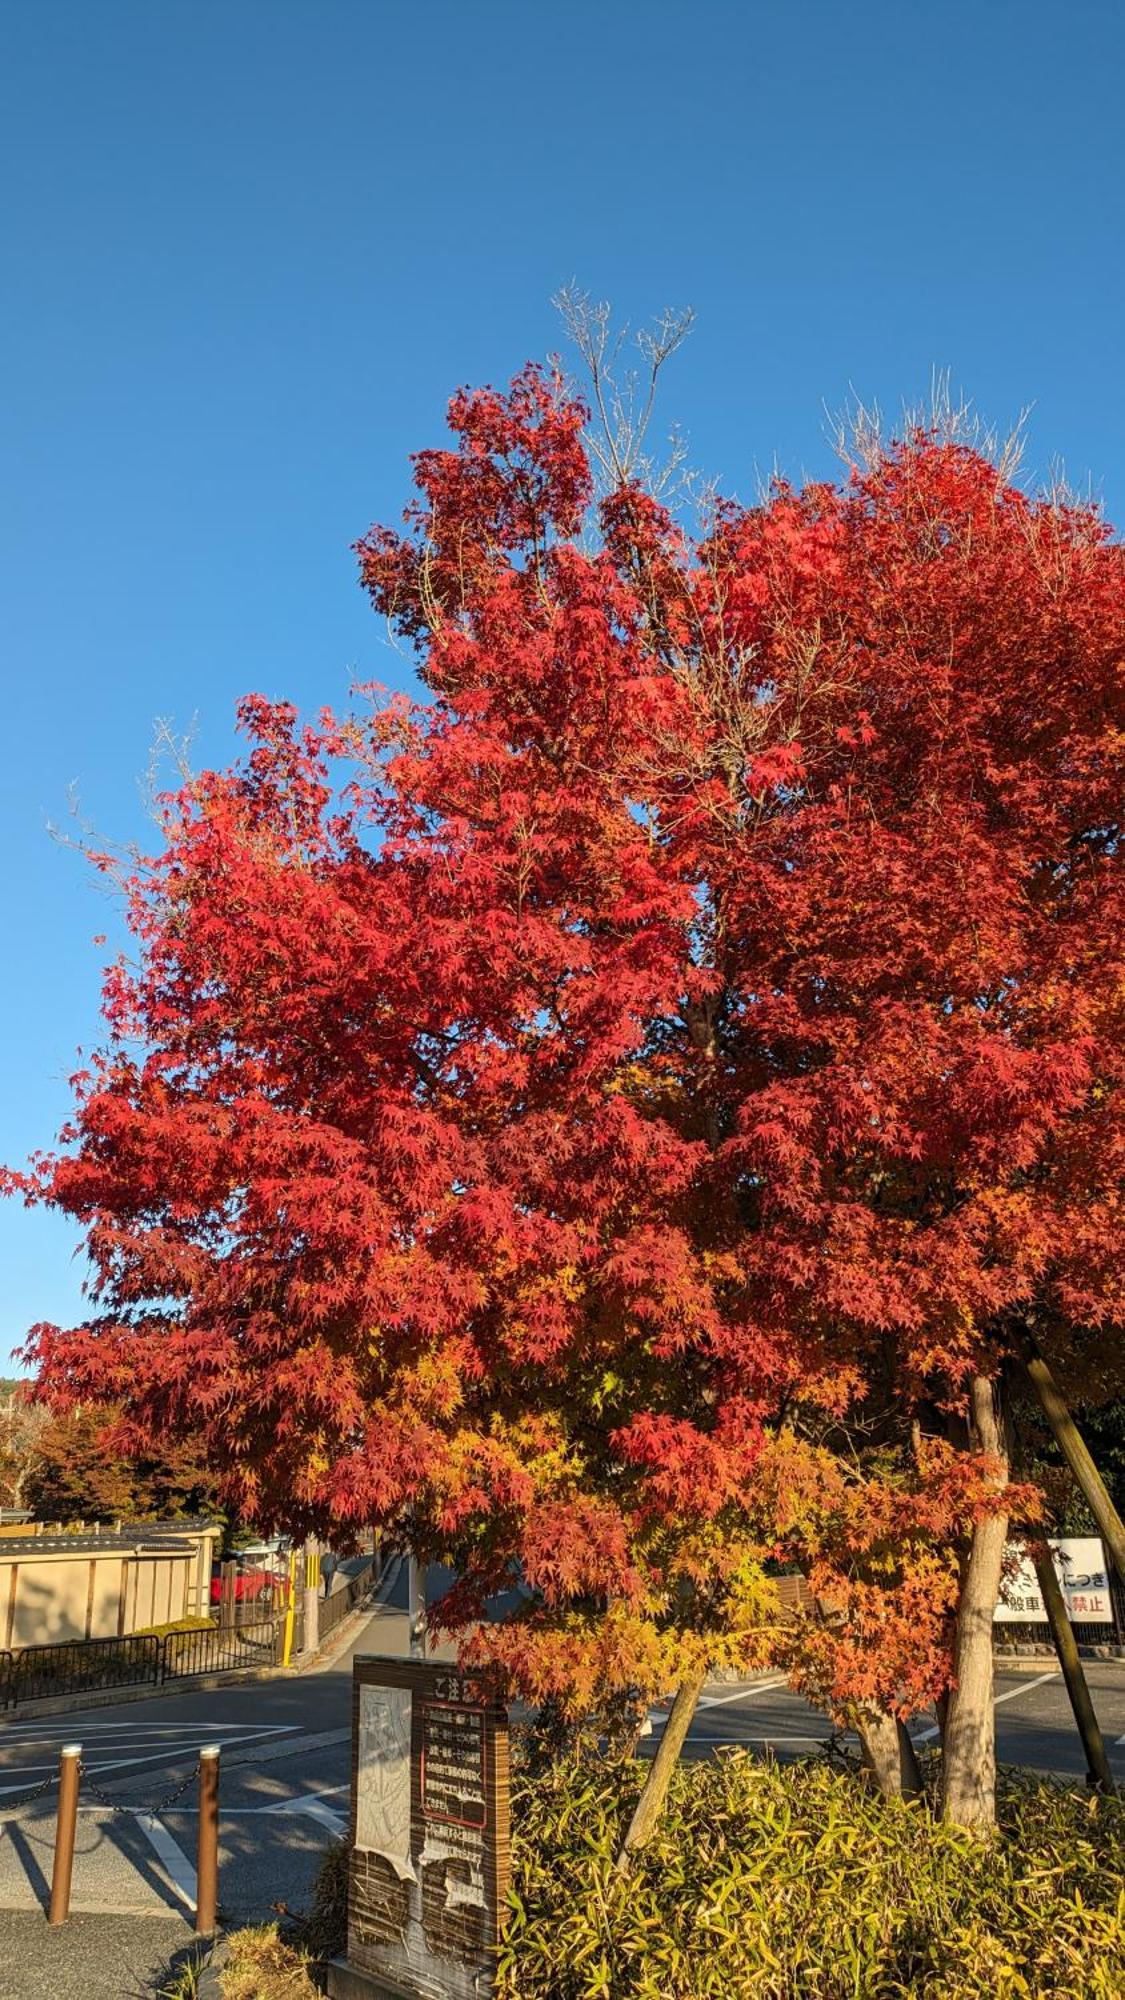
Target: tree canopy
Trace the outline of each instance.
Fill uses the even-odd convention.
[[[1056,1328],[1093,1361],[1120,1327],[1125,1045],[1121,854],[1125,557],[1093,507],[1027,494],[975,444],[921,425],[830,484],[776,485],[754,506],[719,500],[695,535],[634,476],[595,496],[580,400],[532,366],[510,388],[455,396],[450,447],[420,453],[404,532],[375,529],[358,545],[363,587],[416,653],[424,699],[378,696],[312,725],[260,695],[242,703],[245,760],[191,780],[165,802],[162,850],[136,866],[127,889],[135,955],[107,976],[107,1047],[78,1082],[74,1122],[23,1186],[83,1223],[98,1280],[86,1324],[35,1329],[30,1349],[53,1396],[122,1402],[140,1433],[198,1435],[240,1512],[303,1532],[382,1521],[458,1567],[444,1617],[465,1626],[518,1569],[528,1594],[521,1616],[477,1642],[535,1693],[663,1686],[687,1657],[744,1662],[775,1646],[768,1570],[799,1563],[839,1616],[790,1640],[822,1698],[915,1706],[947,1683],[960,1554],[980,1519],[1034,1497],[997,1494],[994,1461],[962,1427],[968,1383],[997,1377],[1022,1330]]]

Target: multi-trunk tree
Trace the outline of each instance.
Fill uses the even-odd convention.
[[[305,729],[286,705],[246,700],[247,759],[167,799],[162,846],[128,886],[135,955],[108,976],[108,1047],[79,1083],[73,1124],[27,1186],[84,1223],[99,1284],[84,1326],[36,1329],[31,1350],[53,1396],[123,1400],[136,1424],[200,1437],[240,1511],[305,1532],[379,1520],[459,1570],[442,1615],[463,1626],[519,1571],[525,1608],[473,1642],[532,1694],[590,1704],[613,1690],[691,1687],[706,1665],[788,1651],[808,1687],[860,1726],[883,1783],[909,1782],[895,1720],[946,1693],[946,1810],[973,1825],[991,1816],[991,1624],[1009,1515],[1034,1516],[1034,1495],[1009,1484],[1003,1373],[1032,1328],[1060,1322],[1095,1344],[1120,1323],[1123,1013],[1121,852],[1123,555],[1092,509],[1028,496],[971,445],[919,428],[835,486],[777,487],[757,506],[721,503],[694,541],[628,467],[595,504],[580,403],[532,367],[510,389],[455,397],[452,448],[420,453],[405,534],[374,530],[359,546],[364,586],[416,652],[427,699],[379,701]],[[805,1567],[827,1615],[785,1632],[773,1620],[770,1559]]]

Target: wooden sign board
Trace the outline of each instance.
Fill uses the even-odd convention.
[[[360,1655],[353,1670],[353,1766],[347,1957],[329,1968],[329,1994],[336,2000],[483,2000],[492,1990],[494,1960],[508,1885],[509,1839],[508,1715],[483,1676],[461,1673],[447,1664]]]

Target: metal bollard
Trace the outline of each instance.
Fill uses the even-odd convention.
[[[199,1761],[197,1866],[197,1892],[195,1930],[199,1934],[210,1934],[215,1930],[217,1918],[220,1746],[214,1745],[201,1749]]]
[[[81,1744],[64,1745],[60,1751],[59,1783],[53,1867],[48,1919],[50,1925],[60,1925],[66,1921],[69,1911],[80,1777]]]

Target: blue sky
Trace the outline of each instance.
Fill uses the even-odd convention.
[[[165,0],[41,0],[7,9],[0,51],[0,140],[4,150],[0,581],[6,738],[0,787],[8,956],[0,993],[0,1161],[19,1162],[62,1122],[76,1049],[96,1042],[102,934],[117,920],[79,855],[49,837],[76,785],[84,816],[107,839],[145,838],[140,787],[158,717],[195,730],[196,761],[227,760],[237,695],[257,688],[310,707],[342,699],[353,677],[402,682],[404,671],[355,585],[350,543],[375,519],[396,519],[407,491],[407,453],[439,438],[445,397],[461,381],[501,380],[560,341],[550,296],[572,278],[636,320],[668,303],[695,306],[698,326],[665,380],[663,414],[687,431],[693,464],[747,496],[775,462],[795,477],[833,469],[824,413],[854,392],[893,411],[944,369],[1001,427],[1031,404],[1030,470],[1060,459],[1125,518],[1125,404],[1122,393],[1125,15],[1102,4],[827,4],[827,0],[560,0],[251,0],[194,7]],[[34,1319],[80,1316],[74,1230],[12,1204],[0,1208],[0,1346],[15,1344]]]

